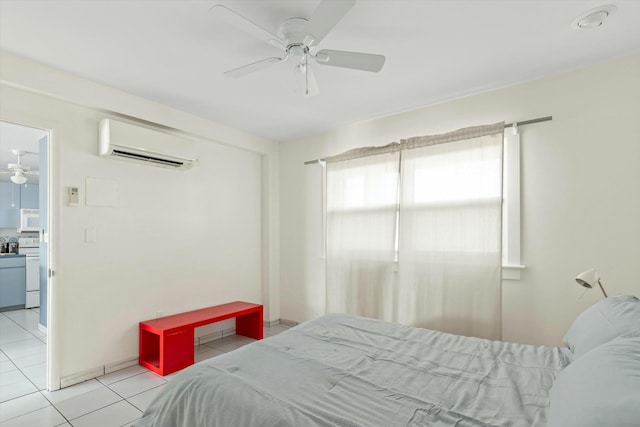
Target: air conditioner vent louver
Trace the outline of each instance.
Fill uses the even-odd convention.
[[[156,163],[162,165],[176,167],[180,167],[184,166],[185,162],[180,161],[176,161],[165,159],[161,159],[153,156],[147,155],[143,155],[114,149],[111,155],[125,157],[131,159],[147,162]]]
[[[196,163],[195,157],[188,154],[193,152],[193,141],[166,133],[108,119],[104,119],[99,122],[99,141],[98,154],[103,157],[111,157],[124,160],[179,170],[191,169]]]

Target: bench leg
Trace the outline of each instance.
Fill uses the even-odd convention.
[[[164,334],[161,340],[160,370],[160,374],[164,376],[194,364],[194,328],[186,328],[179,330]]]
[[[254,312],[242,316],[236,317],[236,334],[253,338],[257,340],[263,339],[263,311],[261,306],[260,309]]]
[[[146,330],[140,327],[139,332],[139,364],[148,368],[157,373],[160,373],[160,335],[154,333]]]

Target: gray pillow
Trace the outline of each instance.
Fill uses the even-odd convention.
[[[574,359],[583,355],[592,349],[630,331],[640,329],[640,300],[634,296],[621,295],[606,298],[590,307],[578,316],[565,335],[564,341],[573,353]]]
[[[638,427],[640,423],[640,329],[614,339],[593,349],[567,366],[559,375],[551,388],[547,427]]]

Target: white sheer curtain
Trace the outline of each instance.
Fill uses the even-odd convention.
[[[414,138],[385,146],[358,149],[327,159],[326,215],[327,275],[327,311],[349,313],[399,322],[458,334],[495,339],[501,339],[502,148],[504,122],[493,125],[473,127],[441,135]]]
[[[400,201],[398,310],[400,322],[457,334],[495,339],[501,339],[501,234],[502,212],[502,155],[503,125],[494,128],[488,127],[471,128],[438,137],[415,138],[402,143],[407,147],[402,153],[402,180]]]
[[[395,233],[397,214],[399,167],[399,151],[327,162],[326,255],[327,288],[326,293],[327,312],[343,312],[370,317],[393,320],[394,303],[393,294],[394,282]]]

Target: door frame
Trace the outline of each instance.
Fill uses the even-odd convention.
[[[57,167],[59,148],[59,123],[45,118],[3,110],[0,113],[0,121],[8,122],[17,125],[44,130],[48,132],[47,148],[48,152],[48,174],[47,193],[48,215],[47,219],[48,225],[48,245],[47,252],[49,272],[56,271],[57,255],[59,253],[58,238],[60,211],[60,200],[59,179]],[[48,274],[47,281],[47,343],[46,378],[47,390],[52,391],[60,389],[60,353],[58,345],[60,332],[58,326],[57,306],[58,296],[56,283],[58,278],[54,275]]]

